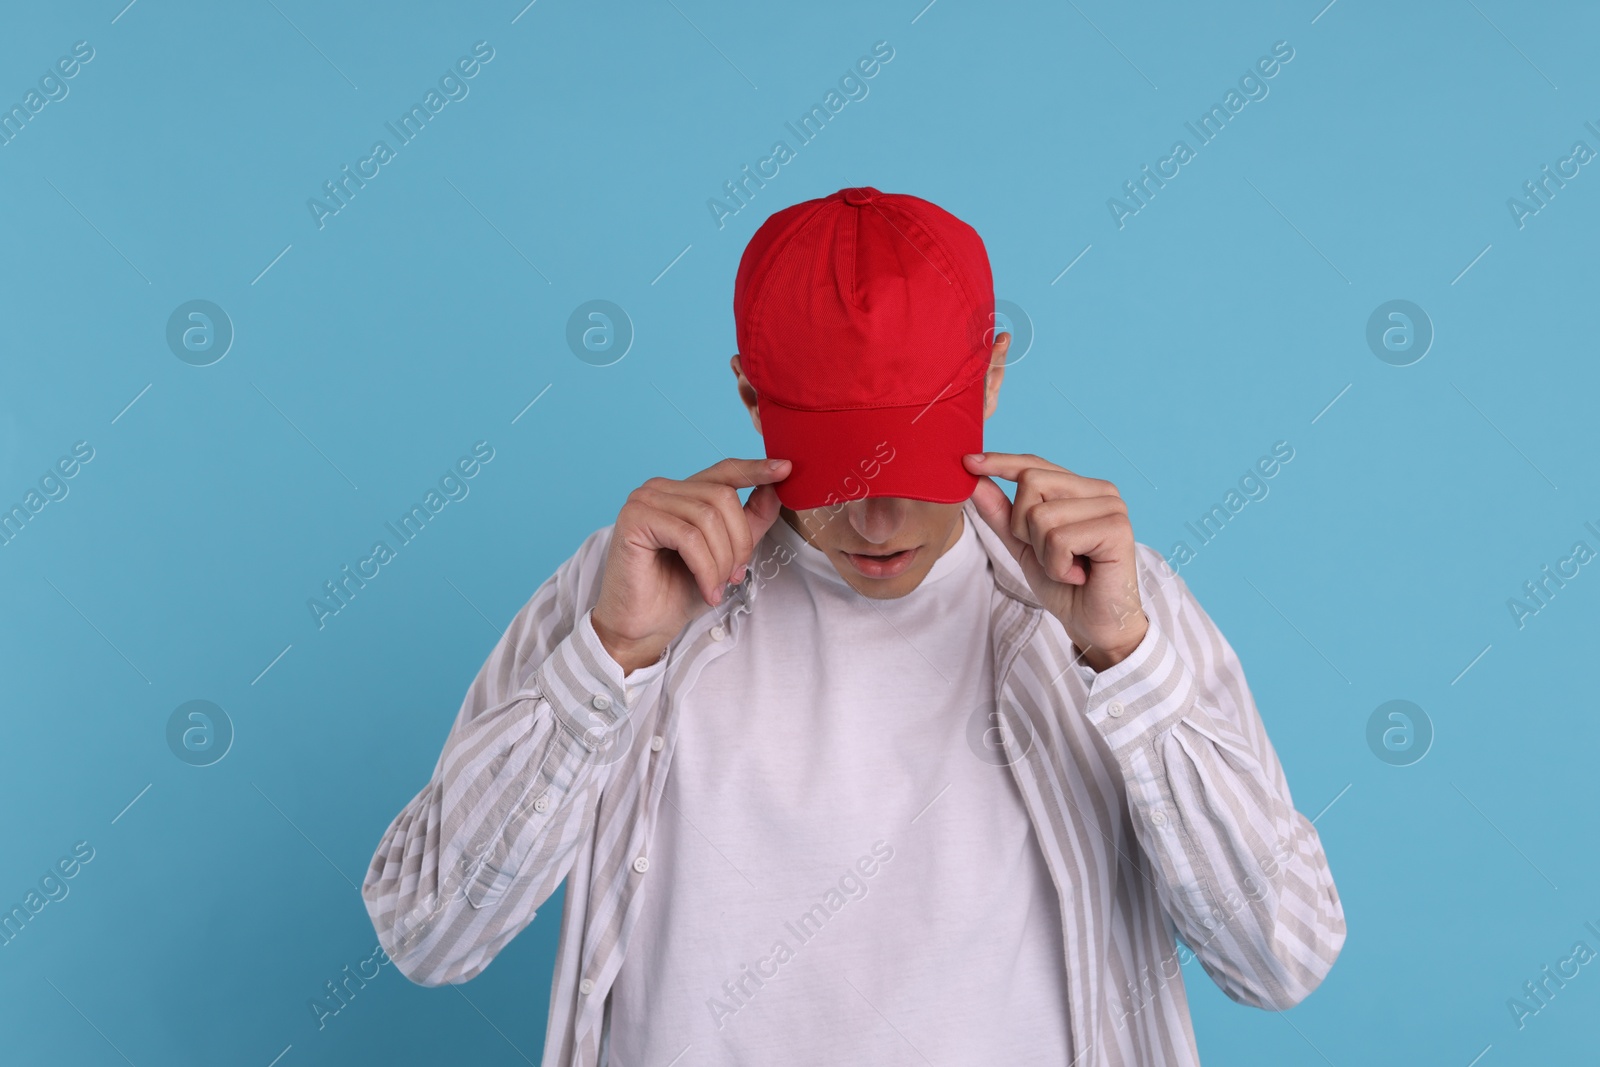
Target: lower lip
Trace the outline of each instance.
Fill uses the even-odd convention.
[[[877,579],[893,578],[905,572],[911,565],[918,552],[916,548],[902,551],[891,556],[868,556],[849,553],[844,553],[856,570],[865,577]]]

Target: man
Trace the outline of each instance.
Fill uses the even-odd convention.
[[[362,890],[383,947],[404,975],[427,986],[475,977],[565,879],[567,887],[543,1063],[551,1065],[1014,1063],[1126,1065],[1198,1063],[1180,968],[1190,952],[1230,998],[1273,1011],[1296,1005],[1327,975],[1346,936],[1342,910],[1315,828],[1296,809],[1234,653],[1180,579],[1133,532],[1117,488],[1034,456],[983,452],[982,423],[996,409],[1010,337],[994,335],[991,267],[976,231],[927,201],[856,187],[779,211],[750,240],[735,280],[736,383],[769,459],[727,459],[683,481],[654,477],[629,495],[614,524],[592,534],[518,613],[469,690],[430,783],[396,818],[377,849]]]

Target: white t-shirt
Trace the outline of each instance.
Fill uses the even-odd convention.
[[[611,995],[610,1064],[619,1067],[761,1064],[1067,1064],[1071,1058],[1060,912],[1055,890],[1010,769],[981,757],[969,740],[975,716],[987,723],[995,684],[987,621],[993,585],[989,562],[969,523],[915,591],[897,600],[872,600],[851,589],[826,557],[780,518],[769,534],[795,555],[773,578],[763,580],[736,647],[709,663],[679,710],[678,733],[653,836],[643,910]]]

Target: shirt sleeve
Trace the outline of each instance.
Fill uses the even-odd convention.
[[[528,924],[571,869],[579,845],[591,829],[601,792],[623,765],[632,737],[632,720],[652,699],[667,658],[627,675],[599,642],[588,611],[610,528],[597,532],[537,590],[512,621],[469,688],[429,782],[396,816],[379,843],[364,880],[362,894],[382,948],[406,977],[424,986],[464,982],[481,972],[507,943]]]
[[[1343,912],[1317,830],[1294,806],[1280,762],[1268,738],[1235,653],[1181,579],[1152,548],[1138,546],[1149,631],[1137,649],[1122,662],[1092,676],[1086,715],[1105,740],[1122,772],[1135,835],[1156,876],[1159,895],[1180,934],[1217,985],[1233,1000],[1271,1010],[1285,1010],[1315,990],[1335,962],[1347,934]]]

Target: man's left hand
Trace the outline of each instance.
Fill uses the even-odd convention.
[[[978,511],[1019,562],[1034,596],[1060,621],[1092,670],[1103,671],[1125,658],[1141,643],[1149,626],[1140,601],[1134,536],[1125,503],[1113,483],[1081,476],[1037,456],[990,452],[964,458],[965,469],[980,477],[972,498]],[[1015,501],[1008,500],[993,476],[1017,483]]]

